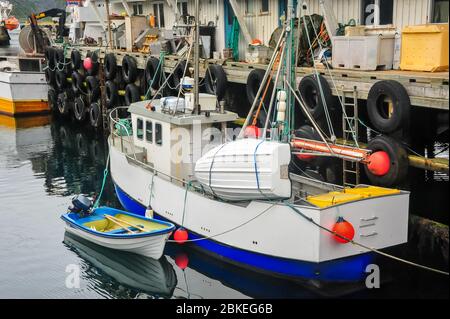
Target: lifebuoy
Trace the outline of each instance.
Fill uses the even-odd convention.
[[[305,105],[308,109],[312,117],[317,120],[323,117],[325,113],[325,105],[330,111],[334,110],[333,98],[330,86],[323,76],[319,74],[317,79],[316,75],[308,75],[302,78],[299,84],[298,89],[301,97]],[[320,88],[322,88],[323,98],[320,92]],[[302,112],[305,113],[303,110],[302,108]]]
[[[57,101],[58,95],[55,89],[51,87],[49,88],[48,89],[48,93],[47,95],[48,99],[47,99],[49,107],[51,111],[55,111],[57,107]]]
[[[100,93],[100,86],[99,81],[96,77],[92,76],[88,76],[87,78],[86,76],[87,92],[90,102],[95,100],[99,97]]]
[[[136,61],[134,58],[128,55],[125,55],[122,61],[122,73],[124,81],[129,84],[135,82],[137,78],[138,74],[138,71]]]
[[[56,85],[60,91],[62,91],[66,88],[68,83],[66,78],[66,74],[65,72],[61,70],[57,70],[55,76],[55,81]]]
[[[246,91],[249,103],[251,104],[255,101],[256,95],[260,87],[265,74],[265,70],[259,69],[253,69],[249,74],[247,80],[246,87]],[[270,97],[272,93],[273,89],[273,83],[272,80],[267,91],[266,96],[264,102],[267,103],[270,101]],[[260,96],[264,93],[265,87],[264,87],[262,92]]]
[[[216,95],[219,101],[224,97],[226,91],[227,85],[227,77],[225,71],[221,65],[210,65],[206,71],[205,76],[205,87],[206,93],[212,94]]]
[[[404,147],[398,142],[392,138],[387,136],[378,136],[369,141],[367,148],[372,151],[372,154],[378,151],[381,151],[387,153],[389,170],[383,175],[376,174],[369,169],[369,164],[364,167],[366,175],[373,184],[388,187],[401,183],[406,177],[408,173],[409,165],[408,154]]]
[[[115,53],[109,53],[105,55],[104,62],[104,71],[106,79],[111,80],[113,80],[114,79],[117,72],[117,65],[116,58],[114,54]]]
[[[147,90],[150,85],[155,90],[159,89],[160,85],[162,65],[159,65],[160,63],[158,59],[154,57],[151,57],[147,60],[144,75],[145,80],[146,84],[146,88]]]
[[[125,98],[125,104],[128,106],[135,102],[140,101],[140,94],[139,89],[135,84],[131,83],[126,86],[125,91],[124,100]]]
[[[373,126],[382,133],[391,133],[400,129],[407,127],[409,123],[410,109],[411,105],[409,96],[404,87],[399,82],[392,80],[383,80],[375,83],[370,89],[367,100],[367,109],[369,118]]]
[[[48,66],[45,70],[45,75],[46,81],[48,85],[53,86],[55,85],[55,71],[52,71]]]
[[[80,52],[77,50],[72,50],[71,53],[71,66],[73,70],[79,70],[81,67],[81,62],[82,60]]]
[[[108,80],[105,84],[105,88],[106,104],[107,108],[111,108],[115,107],[118,103],[119,96],[118,94],[118,90],[116,85],[113,80]]]
[[[87,110],[85,102],[82,96],[78,96],[75,100],[73,108],[74,117],[77,121],[81,122],[85,120],[86,116],[86,110]]]
[[[75,95],[85,92],[84,87],[84,76],[79,73],[80,72],[74,71],[73,70],[71,77],[72,81],[71,86],[73,91]]]
[[[99,128],[102,122],[102,119],[101,108],[98,102],[97,101],[92,103],[91,103],[89,111],[89,117],[91,126],[95,128]]]

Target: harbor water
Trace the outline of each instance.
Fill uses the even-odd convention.
[[[364,283],[325,285],[314,281],[295,283],[242,269],[211,257],[187,245],[168,243],[163,257],[158,261],[140,256],[116,252],[83,241],[78,238],[66,235],[60,215],[65,212],[73,196],[80,193],[92,195],[100,191],[108,152],[106,140],[103,136],[70,122],[53,119],[49,116],[13,119],[2,115],[0,121],[0,200],[1,204],[0,259],[0,298],[323,298],[330,297],[353,298],[449,298],[448,277],[432,273],[382,258],[376,259],[380,270],[380,288],[367,289]],[[413,244],[399,246],[389,251],[399,256],[440,268],[445,267],[441,262],[417,255]],[[102,199],[102,204],[120,208],[109,178]],[[74,269],[79,271],[79,286],[71,284],[70,277]]]

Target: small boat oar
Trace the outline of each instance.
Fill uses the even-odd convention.
[[[122,223],[135,228],[141,230],[139,231],[147,232],[149,231],[142,226],[133,224],[121,219],[114,217],[110,215],[105,215],[103,216],[107,216],[108,219],[114,220],[118,222]]]
[[[128,228],[130,226],[125,225],[118,221],[114,219],[115,218],[109,215],[105,214],[104,213],[104,217],[107,219],[120,226],[128,232],[132,234],[134,234],[136,233]]]

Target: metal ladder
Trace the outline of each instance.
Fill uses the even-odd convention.
[[[357,142],[359,138],[358,133],[358,109],[357,88],[355,85],[352,90],[346,89],[342,86],[342,104],[345,111],[342,116],[342,122],[344,144],[348,142],[354,145],[354,138],[355,138]],[[349,187],[358,185],[360,181],[360,167],[358,162],[343,160],[343,187]],[[354,132],[354,137],[353,136],[352,132]],[[346,100],[352,100],[349,102]]]

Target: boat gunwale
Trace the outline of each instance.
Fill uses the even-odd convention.
[[[130,239],[148,237],[152,237],[165,234],[170,233],[175,229],[175,224],[150,218],[143,216],[120,210],[112,208],[106,207],[99,207],[95,209],[103,209],[112,210],[118,213],[145,220],[153,222],[158,224],[167,226],[167,228],[153,231],[149,232],[130,234],[110,234],[94,230],[80,224],[68,216],[71,213],[66,213],[61,215],[61,219],[68,223],[73,227],[94,235],[107,238],[116,239]]]

